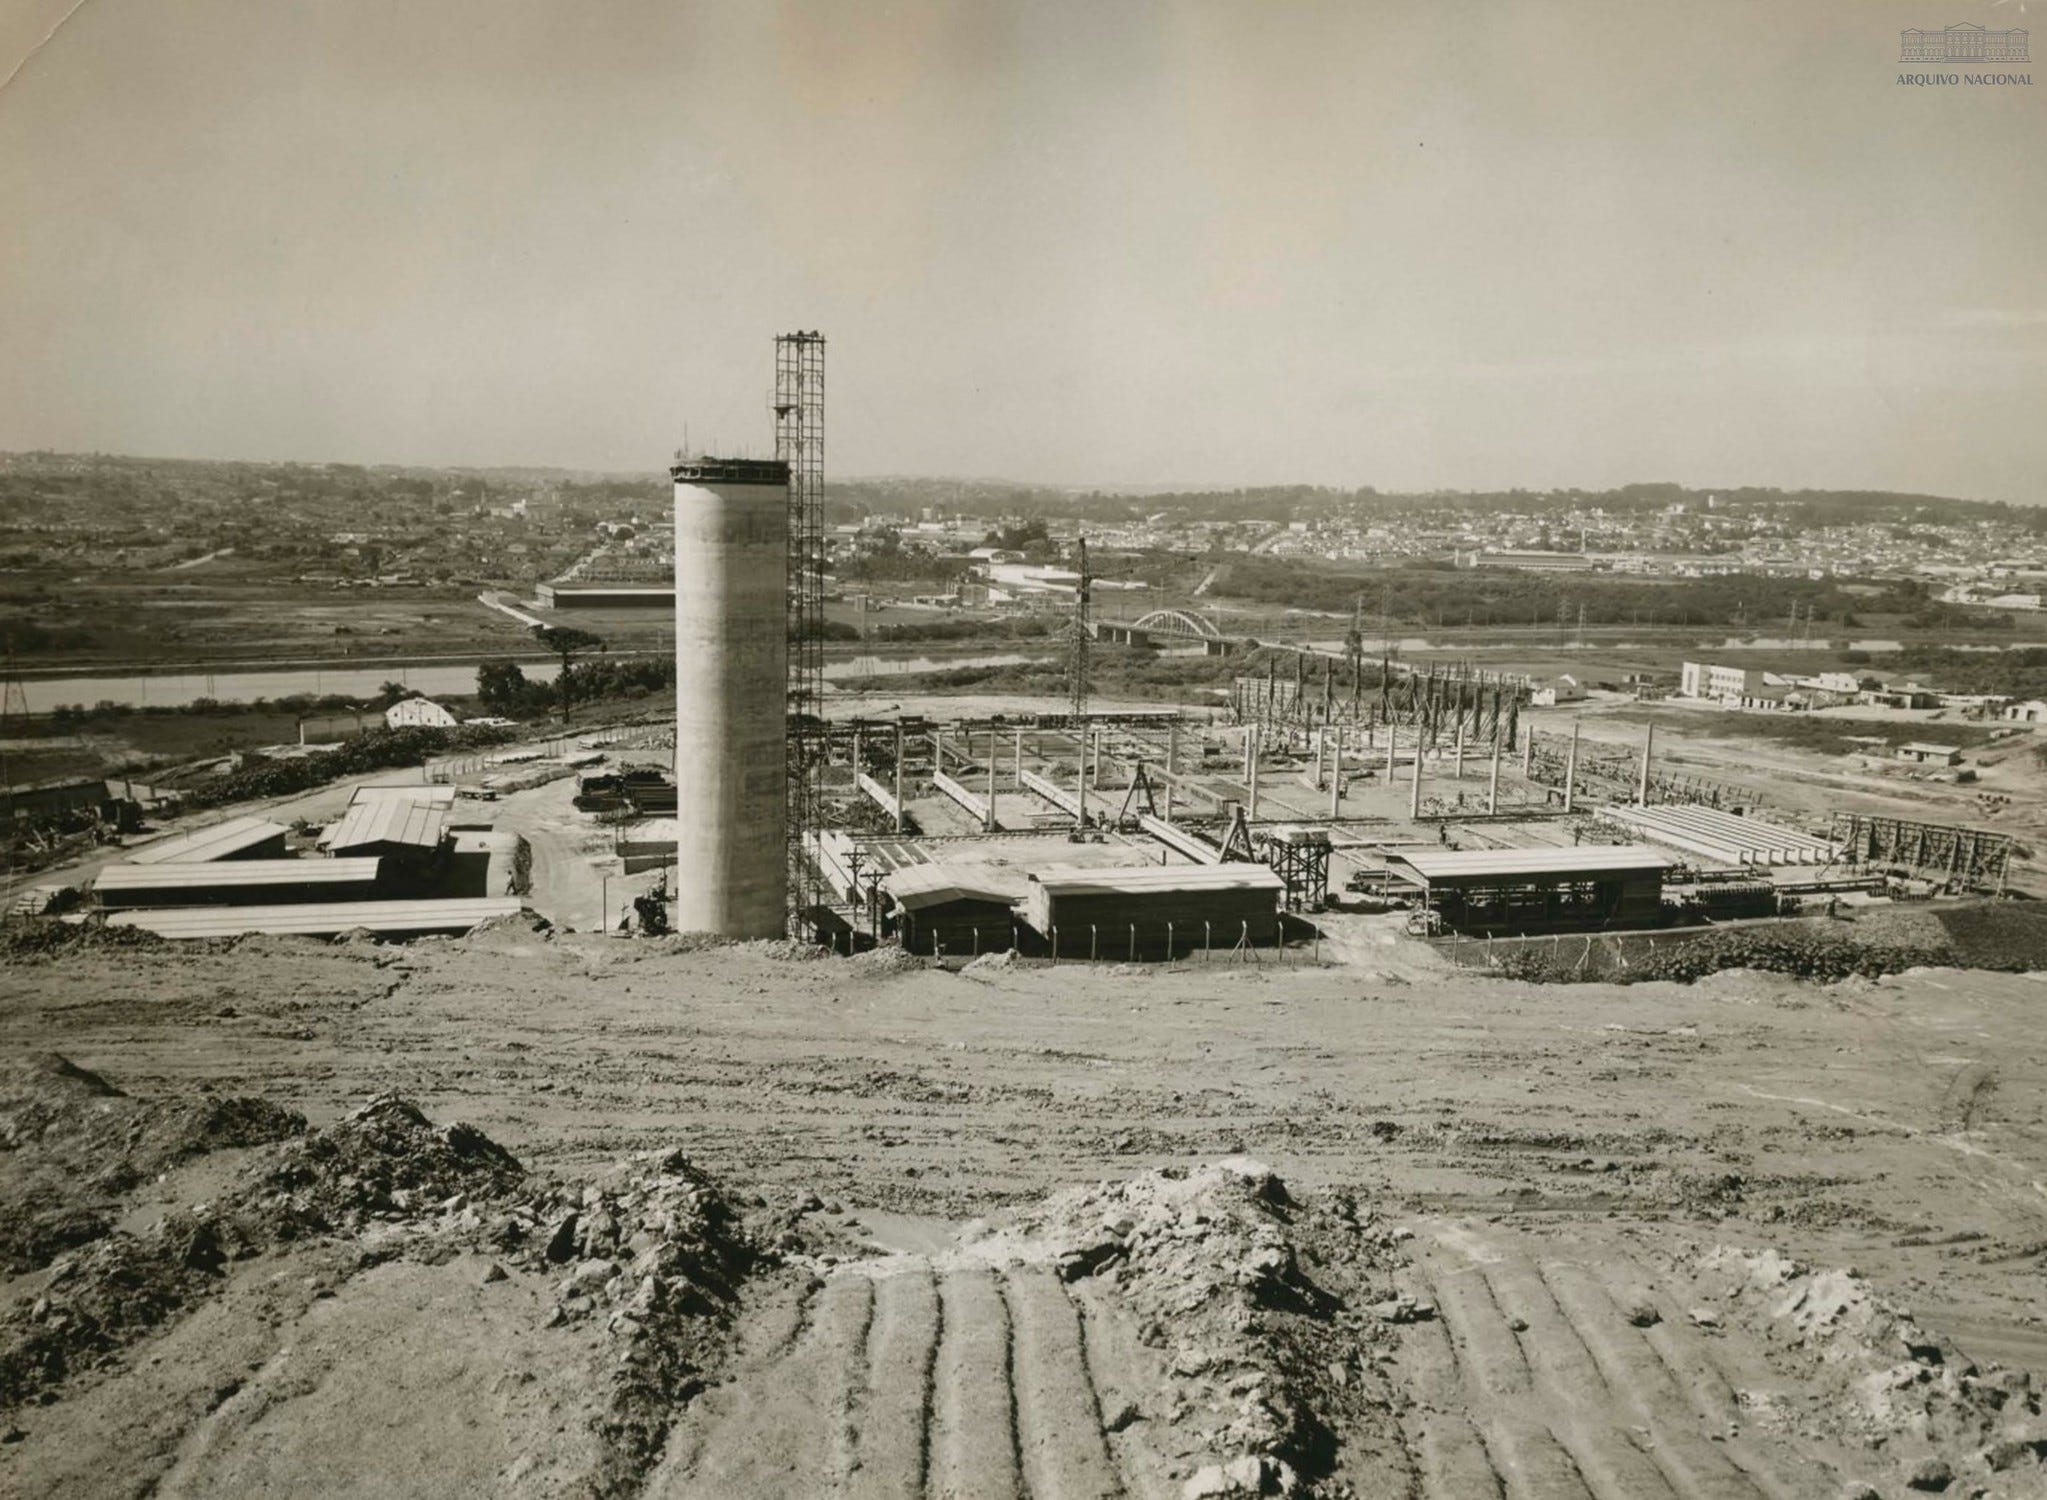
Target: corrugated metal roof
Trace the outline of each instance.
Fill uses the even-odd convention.
[[[165,839],[131,854],[125,862],[139,865],[213,861],[227,859],[237,852],[283,836],[289,832],[286,826],[255,817],[240,817]]]
[[[255,933],[326,936],[359,929],[386,934],[416,934],[465,931],[485,921],[516,915],[523,907],[518,897],[498,897],[405,901],[383,901],[236,907],[186,908],[129,911],[107,915],[107,924],[142,928],[168,938],[197,939]]]
[[[452,812],[456,789],[451,786],[358,787],[343,818],[326,830],[319,840],[321,847],[338,850],[388,843],[402,844],[429,849],[438,846]]]
[[[1269,867],[1258,863],[1234,862],[1209,865],[1149,865],[1105,868],[1057,867],[1030,872],[1028,879],[1053,894],[1062,895],[1133,893],[1146,894],[1184,890],[1284,890],[1284,881]]]
[[[1003,880],[1001,873],[982,866],[964,866],[933,862],[898,868],[883,878],[882,886],[903,910],[916,911],[958,900],[981,901],[1008,905],[1024,899],[1023,883]]]
[[[368,883],[375,880],[381,861],[375,858],[247,860],[149,865],[113,864],[102,868],[94,878],[94,889],[101,892],[171,889],[211,889],[250,886]]]
[[[1503,878],[1607,872],[1662,870],[1675,862],[1666,854],[1645,844],[1593,845],[1568,848],[1415,851],[1387,855],[1388,864],[1405,864],[1427,880],[1449,880],[1488,877]]]

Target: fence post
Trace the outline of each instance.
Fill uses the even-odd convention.
[[[1175,954],[1174,923],[1168,922],[1167,927],[1168,931],[1167,962],[1173,961]]]
[[[1091,935],[1090,948],[1090,960],[1095,961],[1098,957],[1098,924],[1090,924]]]
[[[1051,957],[1052,966],[1056,966],[1059,954],[1059,948],[1056,924],[1050,927],[1048,935],[1050,939]]]
[[[1204,919],[1204,961],[1209,958],[1212,947],[1212,925],[1210,921]]]
[[[1135,925],[1133,921],[1130,927],[1129,961],[1134,962],[1136,954]]]

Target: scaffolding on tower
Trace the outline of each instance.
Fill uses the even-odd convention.
[[[827,748],[822,719],[824,530],[823,507],[824,407],[824,337],[814,330],[776,336],[775,456],[789,465],[788,637],[787,654],[788,893],[792,935],[806,936],[807,916],[826,899],[822,877],[808,849],[823,826],[822,782]]]
[[[1084,722],[1088,713],[1091,638],[1091,579],[1085,537],[1078,540],[1077,576],[1074,613],[1070,626],[1068,671],[1070,700],[1069,711],[1072,723],[1077,727]]]

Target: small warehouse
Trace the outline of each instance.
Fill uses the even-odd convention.
[[[380,861],[375,858],[287,859],[109,865],[100,871],[93,881],[93,895],[101,909],[177,907],[370,900],[377,896]]]
[[[343,817],[322,834],[319,843],[324,851],[337,857],[385,857],[417,866],[431,861],[442,851],[456,796],[454,786],[358,786]]]
[[[1435,913],[1449,930],[1469,935],[1530,934],[1655,926],[1662,920],[1662,881],[1672,857],[1644,844],[1563,848],[1417,851],[1387,855],[1388,872],[1420,891],[1425,910]]]
[[[1907,760],[1924,765],[1955,766],[1963,760],[1961,746],[1932,742],[1908,742],[1899,745],[1895,752],[1898,759]]]
[[[1171,952],[1277,942],[1280,932],[1280,902],[1286,887],[1280,876],[1264,864],[1236,862],[1207,865],[1149,865],[1103,868],[1051,868],[1030,873],[1025,895],[1024,919],[1060,956],[1159,957]]]
[[[287,827],[255,817],[240,817],[158,841],[133,852],[125,863],[136,865],[251,860],[272,860],[285,858]]]
[[[887,920],[892,923],[902,946],[912,954],[941,956],[1009,950],[1018,940],[1016,907],[1024,898],[1024,887],[994,870],[935,862],[910,865],[891,871],[880,884],[889,901]]]

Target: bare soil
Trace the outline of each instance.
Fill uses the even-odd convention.
[[[15,952],[0,968],[0,1214],[9,1231],[0,1325],[0,1493],[47,1495],[1317,1495],[1685,1497],[2040,1495],[2047,1487],[2036,1382],[2047,1375],[2047,1063],[2041,975],[1922,970],[1820,986],[1740,971],[1682,984],[1531,986],[1454,971],[1383,924],[1351,918],[1329,942],[1337,967],[925,967],[893,955],[818,960],[789,947],[556,935],[520,924],[406,948],[280,940]]]

